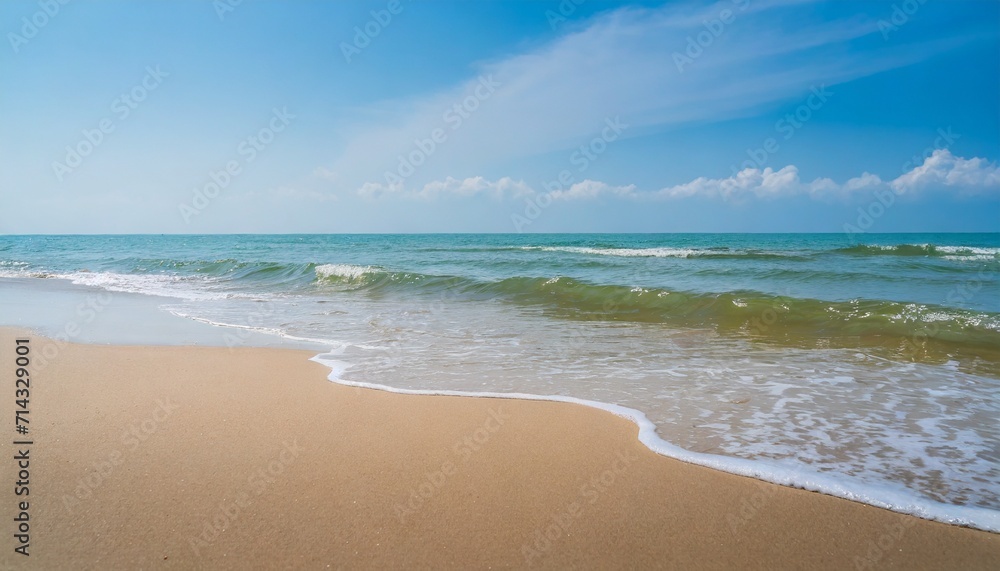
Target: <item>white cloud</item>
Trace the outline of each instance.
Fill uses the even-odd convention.
[[[866,172],[841,184],[827,178],[818,178],[808,182],[801,180],[797,166],[789,165],[777,171],[769,167],[762,169],[748,168],[730,177],[713,179],[705,177],[653,191],[638,191],[635,185],[620,186],[590,179],[546,193],[551,200],[589,200],[601,197],[610,197],[640,201],[681,199],[695,196],[737,201],[750,198],[769,199],[805,195],[815,198],[844,197],[881,190],[892,191],[900,195],[934,191],[953,190],[961,194],[982,194],[1000,191],[1000,167],[982,158],[966,159],[952,155],[947,149],[936,150],[919,166],[891,181],[885,181],[877,175]],[[431,199],[444,195],[468,196],[488,194],[496,198],[530,195],[538,193],[522,181],[515,181],[508,177],[492,182],[480,176],[458,180],[450,177],[441,181],[431,182],[416,190],[406,190],[402,185],[388,186],[378,183],[367,183],[356,191],[360,196],[371,197],[392,194],[416,198]]]
[[[798,193],[802,189],[797,167],[787,166],[775,172],[771,167],[763,169],[746,169],[731,177],[720,179],[710,179],[702,176],[691,182],[661,189],[650,196],[659,198],[678,198],[692,196],[710,196],[728,199],[743,195],[753,194],[758,197],[774,197]]]
[[[869,192],[882,186],[883,182],[879,176],[865,172],[860,177],[856,177],[849,180],[843,185],[842,189],[848,193],[859,192]]]
[[[965,193],[973,193],[1000,188],[1000,171],[997,166],[981,158],[966,159],[952,155],[946,148],[936,151],[919,166],[891,182],[892,189],[900,194],[942,187],[954,187]]]
[[[385,195],[400,195],[408,198],[429,199],[434,199],[440,196],[451,195],[459,196],[490,195],[498,199],[508,195],[516,198],[534,192],[531,188],[522,181],[516,181],[508,177],[502,178],[494,182],[488,181],[483,176],[460,179],[449,177],[440,181],[434,181],[427,183],[417,190],[407,190],[400,184],[384,184],[376,182],[365,183],[357,190],[357,194],[366,198],[375,198]]]
[[[733,200],[743,199],[749,197],[769,199],[806,194],[815,197],[841,195],[873,190],[885,185],[878,176],[865,173],[841,185],[828,178],[818,178],[810,182],[801,181],[797,167],[790,165],[776,171],[769,167],[762,170],[750,168],[744,170],[731,177],[716,179],[702,177],[688,183],[664,188],[654,192],[646,193],[642,198],[680,198],[692,196],[700,196]]]
[[[962,194],[978,194],[1000,191],[1000,169],[983,158],[966,159],[952,155],[948,149],[939,149],[925,159],[924,163],[891,181],[883,181],[879,176],[866,172],[841,184],[827,178],[818,178],[810,182],[801,181],[797,167],[790,165],[776,171],[770,168],[760,169],[746,169],[730,177],[718,179],[699,178],[688,183],[664,188],[654,192],[634,194],[638,198],[656,199],[701,196],[721,198],[727,200],[750,197],[761,198],[775,198],[798,195],[808,195],[816,198],[857,194],[890,189],[897,194],[952,189]]]
[[[569,200],[585,198],[594,198],[600,195],[608,194],[623,197],[635,196],[635,185],[621,186],[612,186],[602,182],[587,179],[581,182],[573,184],[567,190],[556,190],[549,193],[550,197],[555,200]]]

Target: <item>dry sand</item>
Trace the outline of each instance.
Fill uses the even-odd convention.
[[[30,558],[14,554],[15,478],[11,437],[5,438],[2,468],[3,553],[0,563],[12,568],[65,569],[419,568],[801,568],[1000,569],[1000,535],[934,523],[814,493],[771,485],[658,456],[637,442],[637,428],[627,420],[584,406],[549,402],[404,395],[350,388],[326,381],[327,369],[307,360],[312,353],[292,350],[64,345],[53,359],[33,372],[31,389]],[[0,330],[3,429],[12,436],[14,331]],[[31,334],[36,358],[48,341]]]

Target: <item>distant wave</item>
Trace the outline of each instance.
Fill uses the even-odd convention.
[[[1000,248],[945,246],[925,244],[873,245],[860,244],[853,246],[836,249],[836,253],[860,256],[914,256],[937,257],[955,260],[967,259],[974,260],[987,260],[1000,259]]]
[[[907,244],[889,245],[861,244],[827,250],[796,250],[792,251],[721,247],[656,247],[638,248],[621,247],[610,245],[573,246],[567,245],[511,245],[488,247],[442,249],[438,248],[424,250],[433,252],[446,251],[467,252],[512,251],[557,252],[581,255],[635,258],[675,258],[686,259],[707,258],[730,259],[771,259],[787,261],[809,260],[823,254],[836,254],[860,256],[918,256],[944,258],[954,260],[989,260],[1000,259],[1000,248],[990,247],[972,247],[925,244]]]
[[[523,246],[519,249],[552,252],[560,252],[587,255],[594,255],[624,257],[681,258],[715,258],[780,259],[785,260],[808,259],[798,254],[748,249],[743,250],[724,248],[675,248],[665,247],[643,248],[591,247],[557,246]]]
[[[707,258],[730,259],[771,259],[787,261],[809,260],[824,254],[836,254],[860,256],[918,256],[944,258],[954,260],[989,260],[1000,259],[1000,248],[990,247],[972,247],[925,244],[907,244],[889,245],[861,244],[827,250],[770,250],[750,248],[712,247],[649,247],[645,248],[623,247],[608,244],[583,246],[557,245],[506,245],[502,246],[446,249],[433,248],[422,251],[441,252],[447,251],[472,253],[498,251],[557,252],[580,255],[634,258],[673,258],[688,259]]]
[[[521,250],[571,253],[575,254],[623,257],[690,258],[747,259],[778,259],[786,261],[813,259],[815,255],[827,252],[838,254],[862,256],[919,256],[944,258],[952,260],[989,260],[1000,259],[1000,248],[949,246],[940,246],[928,244],[872,245],[861,244],[832,250],[811,252],[750,249],[711,248],[677,248],[663,247],[641,248],[555,246],[521,246]]]

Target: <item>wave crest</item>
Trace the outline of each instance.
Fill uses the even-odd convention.
[[[316,267],[315,272],[318,279],[332,281],[356,281],[364,277],[386,272],[374,266],[364,266],[348,264],[325,264]]]

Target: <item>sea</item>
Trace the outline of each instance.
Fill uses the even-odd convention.
[[[316,350],[316,360],[329,366],[332,382],[402,392],[547,399],[582,403],[633,419],[643,443],[658,453],[717,469],[841,497],[942,522],[1000,532],[1000,234],[561,234],[0,236],[0,295],[7,296],[58,282],[68,288],[126,296],[144,296],[163,314],[220,328],[220,346],[251,333]],[[12,317],[0,314],[0,325],[12,325]],[[165,333],[158,343],[177,343]]]

